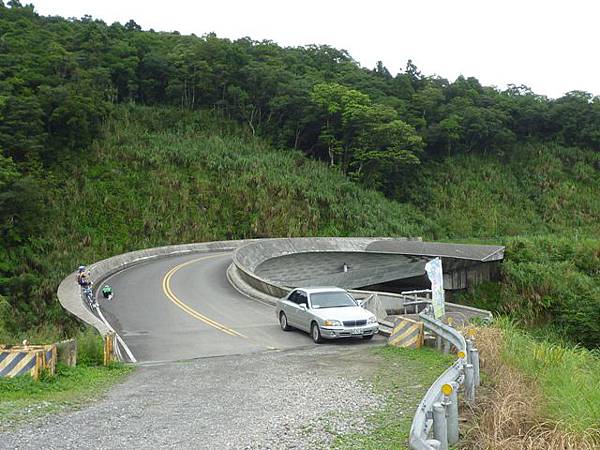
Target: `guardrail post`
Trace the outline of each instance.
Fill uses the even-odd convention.
[[[447,411],[447,430],[448,444],[452,445],[457,443],[459,439],[459,425],[458,402],[458,390],[459,384],[456,382],[452,382],[449,384],[453,387],[452,392],[448,398],[449,400],[446,407]]]
[[[444,339],[443,346],[443,353],[445,354],[449,354],[450,352],[450,347],[451,345],[449,341],[445,340]]]
[[[448,450],[448,441],[446,413],[446,410],[444,406],[441,402],[435,402],[433,405],[433,433],[434,439],[440,442],[439,450]]]
[[[436,347],[437,351],[442,351],[443,340],[441,336],[437,335],[436,338]]]
[[[427,445],[435,450],[437,450],[441,449],[441,443],[437,440],[433,439],[430,439],[426,441],[426,443]]]
[[[474,348],[470,350],[470,356],[471,362],[473,366],[474,372],[474,383],[475,387],[480,386],[480,377],[479,356],[478,349]]]
[[[110,364],[114,359],[115,335],[116,334],[112,332],[108,332],[104,337],[104,359],[103,361],[105,366]]]
[[[471,339],[468,339],[464,342],[466,342],[466,351],[467,363],[472,364],[471,355],[471,351],[473,348],[473,343]]]
[[[474,402],[475,398],[474,370],[473,365],[471,364],[465,364],[465,378],[464,382],[465,390],[465,396],[466,400],[470,403]]]

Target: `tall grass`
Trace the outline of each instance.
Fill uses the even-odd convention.
[[[549,418],[564,423],[569,431],[580,432],[595,427],[600,433],[600,353],[543,339],[533,339],[525,333],[512,326],[504,325],[504,343],[501,357],[508,364],[518,369],[527,376],[535,380],[544,396],[543,405]]]
[[[478,420],[467,432],[467,447],[474,449],[566,449],[575,450],[596,449],[600,447],[600,357],[598,353],[541,339],[535,339],[517,328],[510,321],[501,320],[493,327],[479,329],[476,334],[476,343],[481,353],[483,370],[487,376],[486,387],[480,391],[485,393],[477,408]]]
[[[503,238],[507,236],[565,233],[572,237],[598,235],[600,231],[600,197],[598,189],[600,185],[600,171],[596,169],[600,157],[600,153],[550,144],[528,144],[517,146],[504,156],[466,154],[454,156],[440,161],[426,161],[409,179],[414,181],[399,194],[401,198],[418,206],[435,218],[440,236],[460,239],[469,238]]]

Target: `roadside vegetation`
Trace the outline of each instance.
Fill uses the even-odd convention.
[[[35,381],[28,375],[11,378],[0,378],[0,431],[6,431],[18,425],[22,422],[31,420],[49,413],[54,413],[79,407],[97,398],[111,387],[115,383],[121,380],[134,369],[119,363],[114,363],[108,366],[103,366],[102,340],[92,329],[78,334],[77,339],[78,346],[77,365],[72,367],[57,363],[55,375],[43,374],[39,380]],[[45,339],[32,343],[48,343]]]
[[[477,420],[470,425],[466,437],[466,449],[509,449],[591,450],[600,448],[600,359],[597,352],[558,343],[554,338],[532,337],[507,320],[501,320],[492,327],[478,329],[475,336],[476,344],[480,350],[486,378],[482,390],[484,394],[478,401],[475,412]]]
[[[515,237],[502,240],[506,247],[505,260],[502,265],[502,279],[500,283],[483,283],[457,299],[498,313],[509,316],[523,327],[561,341],[582,344],[592,349],[600,345],[600,238],[579,236],[576,231],[571,235],[551,235],[532,237]]]
[[[333,449],[355,449],[360,450],[375,449],[406,449],[411,425],[414,413],[420,400],[429,387],[454,360],[454,356],[442,354],[431,348],[422,348],[418,350],[392,347],[381,347],[374,350],[375,354],[381,357],[382,361],[373,376],[373,390],[386,398],[383,409],[368,418],[370,429],[367,433],[349,433],[338,436],[332,444]]]

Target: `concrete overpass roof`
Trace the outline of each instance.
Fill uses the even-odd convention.
[[[481,245],[465,244],[455,244],[435,242],[427,242],[412,240],[379,240],[369,244],[366,248],[366,252],[389,253],[397,253],[407,255],[411,255],[435,257],[451,258],[484,262],[502,260],[504,255],[504,246]]]
[[[361,252],[337,252],[329,251],[324,253],[314,252],[295,253],[269,259],[257,266],[254,273],[260,277],[289,287],[332,285],[348,289],[354,289],[380,283],[419,276],[425,274],[424,265],[432,258],[427,257]],[[348,268],[347,272],[343,271],[344,262]]]

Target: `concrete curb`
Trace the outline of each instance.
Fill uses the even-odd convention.
[[[275,306],[277,297],[266,294],[252,287],[252,286],[245,282],[240,273],[240,271],[233,262],[228,268],[226,273],[229,283],[241,294],[252,299],[271,306]]]

